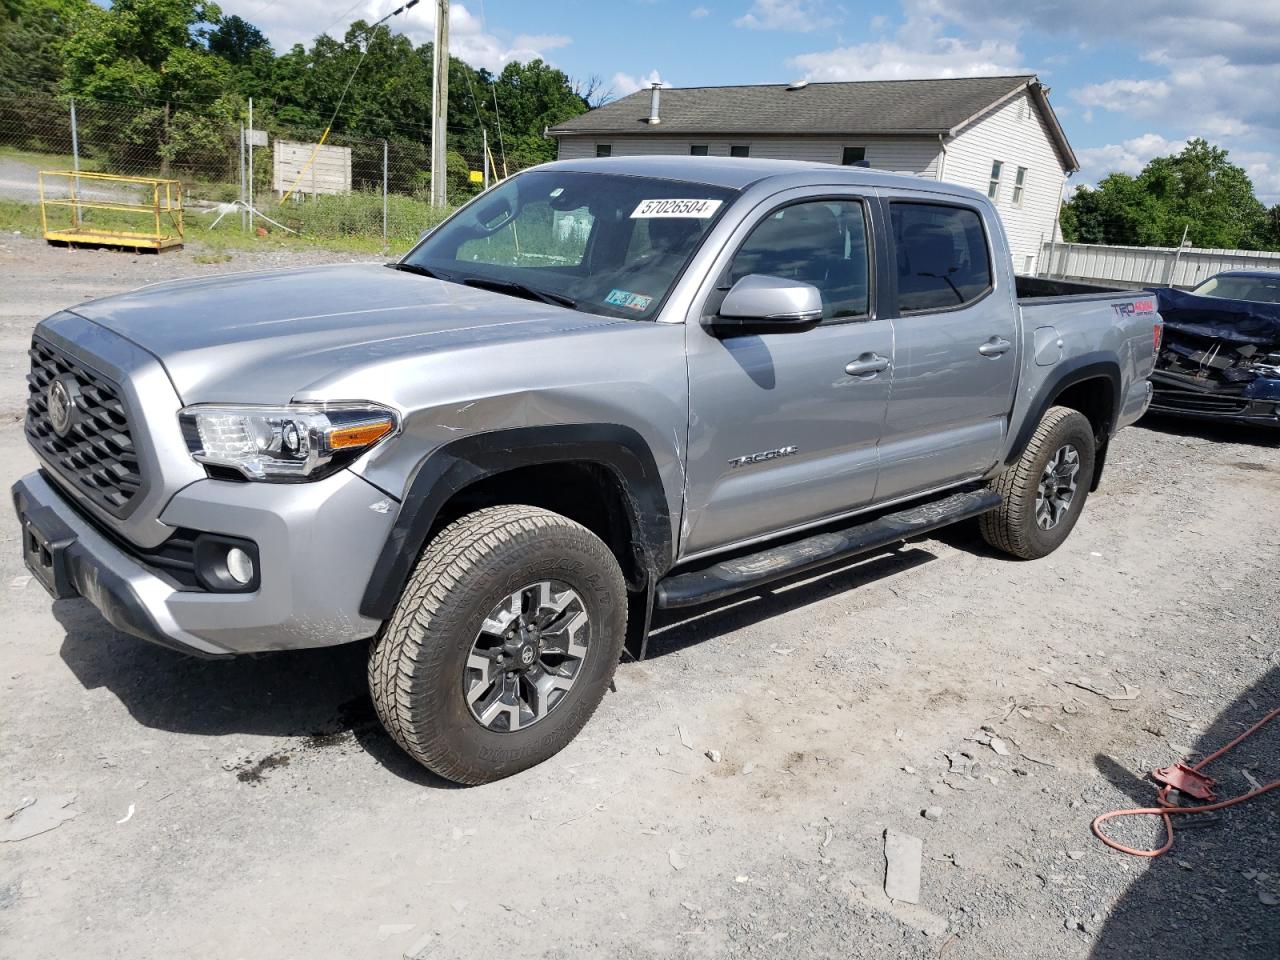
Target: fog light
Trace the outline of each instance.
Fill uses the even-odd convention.
[[[226,553],[226,565],[228,575],[239,584],[246,585],[252,581],[254,574],[254,562],[247,552],[237,547],[233,547]]]
[[[201,532],[195,539],[193,554],[196,579],[204,589],[216,592],[246,593],[258,589],[260,577],[258,548],[251,540]]]

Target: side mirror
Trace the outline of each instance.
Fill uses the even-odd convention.
[[[740,278],[727,293],[716,316],[710,318],[708,325],[716,335],[751,334],[797,332],[811,329],[821,321],[823,314],[822,298],[818,288],[808,283],[760,274],[753,274]]]

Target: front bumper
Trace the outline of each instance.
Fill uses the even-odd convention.
[[[362,594],[394,519],[393,503],[385,494],[348,470],[308,484],[237,483],[204,479],[188,486],[172,497],[159,519],[169,526],[250,539],[258,545],[261,583],[252,593],[226,593],[181,587],[77,510],[41,472],[29,474],[12,487],[29,568],[56,598],[83,596],[118,630],[156,643],[206,657],[333,645],[373,636],[381,624],[358,613]]]
[[[1280,427],[1280,401],[1273,399],[1257,399],[1235,395],[1184,390],[1157,385],[1149,408],[1151,413],[1213,421],[1271,427]]]

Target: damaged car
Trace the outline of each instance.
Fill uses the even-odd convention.
[[[1274,427],[1280,427],[1280,271],[1241,270],[1218,273],[1190,291],[1160,288],[1157,292],[1160,313],[1165,322],[1163,340],[1151,379],[1155,390],[1150,410],[1156,413]]]

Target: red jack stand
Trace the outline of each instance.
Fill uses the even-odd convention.
[[[1212,788],[1217,784],[1215,780],[1182,763],[1177,763],[1171,766],[1152,770],[1151,777],[1155,781],[1198,800],[1211,803],[1217,800]]]

